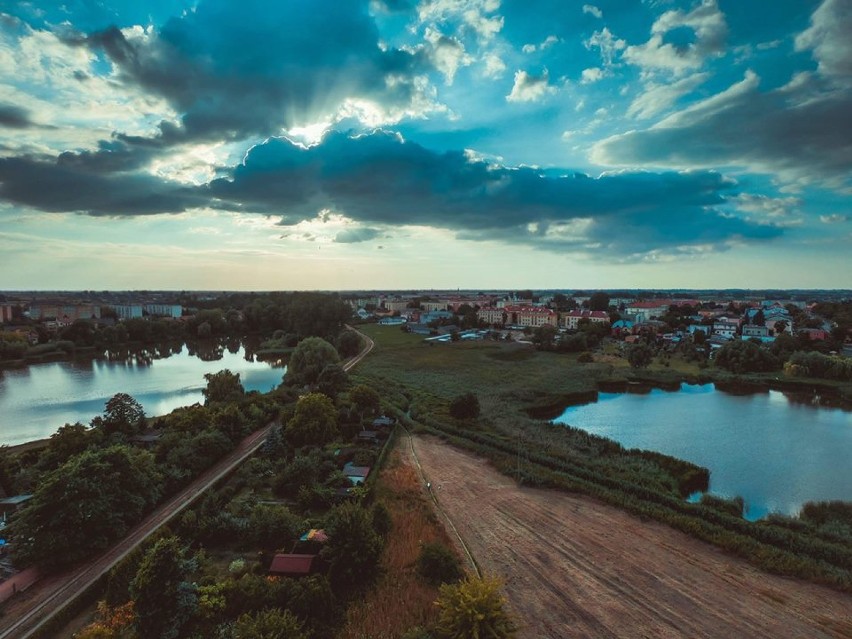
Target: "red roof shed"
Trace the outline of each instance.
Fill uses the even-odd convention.
[[[300,554],[278,554],[274,556],[268,571],[270,574],[291,577],[297,577],[309,575],[313,572],[316,559],[316,555]]]

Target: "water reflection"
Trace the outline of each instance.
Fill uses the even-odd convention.
[[[271,363],[256,357],[257,340],[238,341],[197,340],[189,343],[173,342],[127,348],[113,347],[95,355],[66,361],[38,364],[25,368],[4,371],[0,376],[0,444],[15,444],[48,436],[65,423],[80,421],[87,423],[96,415],[101,414],[107,399],[119,392],[129,393],[143,405],[148,415],[164,414],[177,407],[203,401],[201,390],[205,385],[204,374],[217,372],[226,368],[240,375],[246,390],[268,391],[280,384],[287,362],[276,356]]]
[[[742,496],[746,502],[746,516],[751,519],[761,518],[770,512],[795,514],[804,502],[814,500],[852,500],[852,413],[824,406],[824,400],[786,395],[776,391],[751,395],[733,395],[716,391],[712,385],[696,386],[683,385],[681,392],[671,393],[656,390],[644,395],[601,393],[598,403],[570,407],[556,420],[617,441],[625,446],[658,451],[705,466],[711,470],[710,492],[726,497]]]

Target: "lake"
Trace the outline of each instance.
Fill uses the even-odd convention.
[[[178,407],[204,401],[201,390],[206,387],[205,374],[227,369],[239,374],[246,390],[268,391],[280,384],[284,371],[258,359],[242,345],[232,344],[227,348],[220,344],[196,346],[178,345],[150,350],[120,351],[107,357],[35,364],[25,368],[0,371],[0,444],[14,445],[49,436],[66,423],[82,422],[87,425],[93,417],[102,414],[107,400],[119,392],[128,393],[140,402],[148,416],[163,415]]]
[[[569,407],[555,420],[619,442],[626,447],[654,450],[710,468],[710,493],[726,497],[742,496],[746,504],[746,518],[753,520],[772,512],[795,515],[806,501],[837,500],[852,501],[852,413],[843,410],[818,407],[793,401],[781,392],[734,396],[714,389],[713,385],[683,385],[678,393],[655,389],[648,394],[600,393],[598,403]]]

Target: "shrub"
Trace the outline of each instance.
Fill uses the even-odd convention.
[[[419,574],[428,582],[434,585],[457,582],[462,576],[462,572],[457,557],[451,550],[441,543],[436,542],[423,545],[417,560],[417,569]]]
[[[580,363],[591,363],[595,361],[591,353],[587,351],[584,351],[578,356],[577,361]]]
[[[441,586],[439,599],[436,603],[441,609],[438,628],[440,636],[450,639],[473,637],[488,637],[494,639],[507,639],[515,636],[517,628],[506,608],[505,599],[500,591],[502,584],[498,578],[478,578],[472,576],[457,584]]]
[[[449,411],[451,416],[457,419],[473,419],[479,416],[480,412],[480,407],[478,399],[475,394],[469,392],[456,397],[450,404]]]

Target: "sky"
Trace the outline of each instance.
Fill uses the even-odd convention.
[[[272,290],[566,288],[852,288],[852,26],[852,0],[598,0],[346,0],[342,2],[239,0],[51,0],[0,3],[0,289],[211,289]]]

